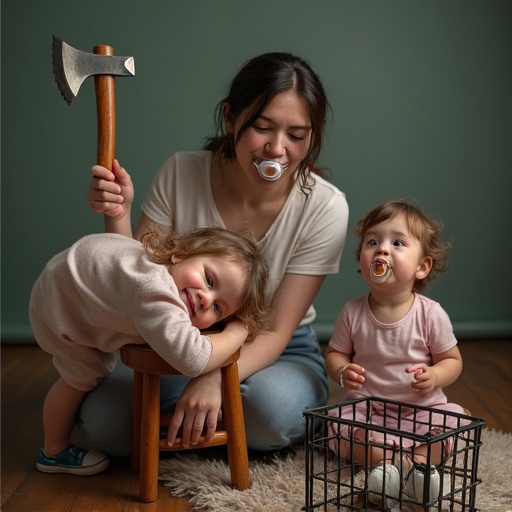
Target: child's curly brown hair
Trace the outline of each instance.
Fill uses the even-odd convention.
[[[268,329],[269,307],[266,297],[266,290],[269,277],[269,270],[267,262],[255,243],[242,236],[221,228],[213,228],[205,227],[183,234],[153,231],[146,233],[141,239],[149,258],[153,261],[165,265],[168,269],[173,265],[175,260],[181,260],[200,255],[218,256],[240,265],[246,277],[245,287],[240,308],[226,320],[233,317],[240,319],[245,325],[249,333],[247,340],[251,340],[260,333]]]

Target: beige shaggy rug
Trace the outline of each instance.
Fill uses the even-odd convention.
[[[213,452],[197,451],[174,454],[160,461],[160,481],[176,496],[188,496],[193,510],[213,511],[298,512],[305,504],[305,463],[304,450],[301,448],[295,452],[263,457],[250,457],[250,472],[252,487],[245,491],[238,491],[230,488],[229,468],[225,459],[225,449]],[[481,438],[483,443],[479,455],[478,477],[483,481],[476,488],[476,499],[477,509],[482,512],[512,512],[512,434],[483,429]]]

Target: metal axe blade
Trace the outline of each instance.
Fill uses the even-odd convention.
[[[70,104],[76,96],[83,81],[88,77],[94,75],[96,98],[98,129],[97,163],[111,170],[113,160],[115,156],[116,129],[114,76],[135,76],[133,57],[124,57],[114,56],[112,47],[105,45],[95,46],[92,54],[76,50],[53,35],[52,51],[55,80],[64,98]]]
[[[93,75],[130,76],[135,76],[135,66],[133,57],[129,57],[100,55],[83,52],[74,48],[55,36],[53,36],[52,50],[53,70],[55,76],[55,80],[61,93],[69,105],[72,102],[78,93],[80,87],[86,78]]]

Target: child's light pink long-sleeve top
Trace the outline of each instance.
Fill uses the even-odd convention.
[[[150,261],[141,243],[130,238],[114,234],[97,234],[84,237],[69,248],[53,257],[46,266],[34,285],[30,300],[30,319],[35,337],[42,348],[54,355],[54,363],[61,375],[69,384],[78,389],[89,390],[113,370],[117,359],[116,351],[122,346],[130,343],[141,344],[148,343],[160,356],[185,375],[194,376],[200,374],[210,357],[212,349],[211,341],[192,325],[186,306],[179,297],[174,281],[165,266]]]

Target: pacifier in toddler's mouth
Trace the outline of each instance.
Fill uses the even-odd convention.
[[[288,166],[287,164],[283,165],[276,161],[266,160],[258,162],[254,160],[254,163],[258,170],[260,175],[265,179],[271,181],[279,179],[281,177],[282,173]]]
[[[370,266],[370,277],[373,282],[378,283],[382,282],[390,276],[392,272],[392,268],[390,264],[387,260],[383,259],[375,259]]]

